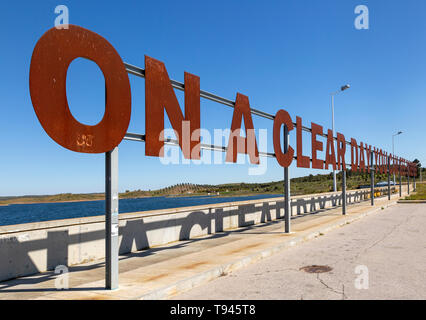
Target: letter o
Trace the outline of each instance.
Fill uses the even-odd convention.
[[[99,35],[86,29],[69,24],[69,29],[59,29],[53,28],[47,31],[39,40],[35,46],[31,61],[30,72],[30,94],[34,109],[39,120],[46,133],[55,141],[62,146],[73,151],[85,153],[103,153],[111,150],[121,142],[127,130],[130,121],[131,111],[131,95],[129,79],[124,65],[118,53],[108,41]],[[66,93],[66,85],[67,71],[71,62],[78,57],[86,58],[96,63],[102,71],[105,79],[105,112],[101,121],[96,126],[85,125],[77,121],[72,115],[69,109]]]
[[[281,138],[281,127],[282,125],[286,126],[289,132],[294,128],[292,120],[290,116],[287,111],[280,109],[276,114],[274,119],[273,128],[273,142],[274,150],[278,163],[283,167],[289,167],[293,160],[294,150],[290,145],[286,153],[283,153],[281,149],[281,142],[280,144]]]

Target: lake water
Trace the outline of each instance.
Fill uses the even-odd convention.
[[[82,217],[104,215],[105,213],[105,203],[102,199],[98,201],[68,202],[60,203],[22,204],[13,204],[6,206],[0,206],[0,225],[10,225],[34,222]],[[220,203],[238,201],[252,200],[266,198],[281,197],[282,195],[264,195],[244,196],[228,197],[206,196],[172,197],[159,197],[128,199],[119,199],[119,212],[123,213],[172,208]]]

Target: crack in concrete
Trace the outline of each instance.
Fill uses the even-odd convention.
[[[339,259],[338,259],[331,264],[337,264],[341,262],[345,262],[352,263],[357,259],[363,254],[370,250],[377,245],[385,240],[399,227],[406,223],[413,218],[414,215],[408,217],[403,221],[393,226],[391,230],[384,235],[383,237],[376,241],[370,246],[360,251],[352,257],[346,257]]]
[[[289,268],[283,268],[285,269],[273,270],[265,270],[264,272],[260,273],[255,273],[252,275],[257,276],[264,275],[268,273],[282,273],[284,271],[289,271],[300,272],[300,270],[299,269]]]
[[[326,284],[324,280],[321,279],[319,274],[317,274],[317,280],[324,286],[331,291],[337,294],[342,295],[342,300],[348,299],[345,293],[345,288],[343,283],[342,286],[342,291],[339,291]]]
[[[401,222],[396,225],[394,225],[392,229],[383,236],[383,237],[376,241],[370,246],[366,248],[357,254],[352,260],[355,260],[361,255],[372,249],[372,248],[376,246],[380,243],[384,241],[401,226],[404,224],[408,223],[413,217],[414,216],[408,216],[405,220]]]

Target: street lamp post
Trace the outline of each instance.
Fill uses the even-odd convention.
[[[343,86],[338,91],[331,93],[331,98],[332,116],[332,135],[334,140],[334,130],[335,132],[334,125],[334,96],[339,93],[344,91],[345,90],[350,88],[350,86],[351,85],[347,84]],[[334,169],[334,165],[333,168],[333,189],[335,193],[337,190],[336,176],[336,172]],[[334,144],[334,141],[333,142]]]
[[[395,155],[394,148],[394,137],[403,133],[402,131],[398,131],[398,132],[392,135],[392,154]],[[395,171],[393,174],[393,179],[394,185],[396,184],[395,175]]]

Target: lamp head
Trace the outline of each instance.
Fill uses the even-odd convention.
[[[343,91],[350,88],[350,86],[351,85],[347,84],[341,87],[341,91]]]

